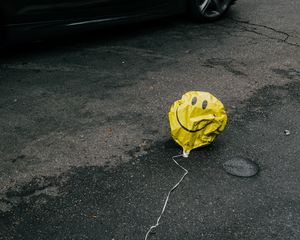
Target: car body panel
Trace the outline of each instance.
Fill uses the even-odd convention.
[[[148,12],[156,8],[158,9],[164,8],[172,11],[172,8],[176,8],[180,2],[186,2],[183,0],[107,0],[45,0],[41,1],[41,0],[8,0],[2,4],[3,12],[7,12],[6,17],[7,17],[6,22],[9,25],[33,23],[65,20],[72,21],[76,21],[76,19],[102,19],[113,18],[119,16],[130,16]]]
[[[4,16],[5,21],[2,20],[2,40],[4,35],[9,42],[15,42],[34,39],[47,36],[61,35],[66,32],[87,29],[93,30],[103,26],[108,26],[122,23],[137,22],[144,20],[156,18],[171,15],[186,11],[186,0],[85,0],[43,0],[43,5],[40,0],[4,0],[0,6],[0,17]]]

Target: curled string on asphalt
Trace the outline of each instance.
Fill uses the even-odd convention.
[[[176,158],[183,157],[183,154],[181,154],[179,155],[173,156],[172,159],[176,165],[180,167],[183,171],[184,169],[184,173],[180,179],[171,189],[168,193],[166,198],[161,212],[158,218],[157,219],[156,224],[151,226],[147,232],[144,240],[147,240],[149,235],[153,229],[155,229],[158,225],[159,227],[160,221],[164,213],[168,202],[171,194],[180,184],[188,173],[188,170],[186,169],[178,163],[175,159]]]
[[[191,150],[207,145],[213,142],[216,137],[224,130],[227,123],[227,115],[223,103],[213,95],[207,92],[197,91],[191,91],[184,94],[181,99],[174,102],[169,111],[169,119],[171,134],[175,142],[179,144],[182,147],[183,153],[172,157],[174,163],[182,169],[184,173],[180,179],[171,189],[168,193],[161,212],[157,219],[156,224],[150,227],[145,236],[145,240],[147,240],[150,232],[158,226],[166,208],[170,195],[180,184],[188,173],[188,171],[175,160],[175,158],[182,157],[187,158]]]

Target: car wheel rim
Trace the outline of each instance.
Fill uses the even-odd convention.
[[[204,17],[211,18],[217,17],[224,13],[225,11],[228,7],[231,1],[232,0],[199,0],[198,2],[198,6],[201,13]]]

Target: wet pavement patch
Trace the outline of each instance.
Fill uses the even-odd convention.
[[[59,188],[60,196],[55,197],[44,194],[34,194],[33,188],[25,186],[19,191],[12,191],[8,197],[21,196],[20,203],[9,212],[0,214],[0,227],[5,238],[11,237],[17,240],[21,234],[23,239],[31,239],[33,235],[35,239],[136,239],[140,239],[146,230],[147,226],[151,224],[160,210],[164,194],[178,178],[182,174],[171,162],[156,154],[150,154],[140,160],[136,159],[117,168],[108,169],[97,167],[78,168],[68,173],[68,181],[63,183],[60,175],[54,182],[61,184]],[[31,194],[31,199],[24,198]],[[28,185],[35,186],[35,182]]]
[[[175,193],[171,195],[166,211],[159,225],[149,239],[153,240],[164,239],[181,239],[192,240],[196,239],[215,240],[265,239],[269,240],[290,239],[299,239],[300,224],[299,162],[296,157],[299,153],[299,125],[300,111],[290,111],[300,105],[296,95],[300,85],[294,82],[281,87],[270,86],[257,92],[238,113],[232,113],[228,127],[223,134],[212,145],[193,151],[188,159],[178,160],[190,172]],[[7,201],[18,200],[10,211],[0,212],[0,221],[1,239],[131,239],[143,239],[147,230],[155,221],[159,215],[167,193],[183,173],[173,162],[171,157],[179,153],[180,149],[174,142],[167,139],[163,142],[151,142],[139,147],[147,153],[142,156],[132,153],[132,160],[115,168],[91,167],[75,168],[61,176],[41,179],[9,192],[6,196]],[[223,171],[222,166],[229,159],[233,159],[237,154],[257,160],[261,170],[259,176],[251,178],[234,178]],[[283,134],[283,130],[288,128],[293,133],[288,138]],[[252,115],[249,110],[256,112],[257,106],[265,115],[256,114]]]

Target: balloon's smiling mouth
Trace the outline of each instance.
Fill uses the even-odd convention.
[[[176,110],[176,117],[177,121],[182,128],[187,131],[193,133],[200,131],[206,127],[210,122],[208,120],[203,126],[198,129],[190,129],[184,126],[180,120],[179,118],[178,109],[180,106],[181,105],[179,105]]]

